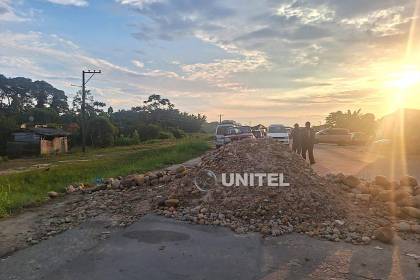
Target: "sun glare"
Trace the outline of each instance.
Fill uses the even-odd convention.
[[[393,75],[394,77],[390,80],[389,85],[389,86],[393,88],[402,90],[406,90],[420,84],[420,71],[415,69],[409,69],[411,70],[406,70],[399,73],[397,73]]]
[[[384,89],[388,92],[390,108],[393,111],[397,109],[408,107],[417,107],[420,100],[418,94],[420,87],[420,68],[413,66],[407,66],[397,72],[394,72],[388,75],[384,84]]]

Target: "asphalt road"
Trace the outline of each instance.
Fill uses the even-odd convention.
[[[400,241],[393,246],[376,243],[366,246],[357,246],[341,242],[320,241],[297,233],[275,238],[263,239],[257,234],[237,235],[225,228],[189,224],[152,215],[148,215],[123,230],[112,232],[104,232],[104,225],[99,221],[87,224],[77,229],[72,229],[43,242],[18,252],[0,262],[0,279],[58,279],[62,280],[71,279],[83,280],[92,279],[145,279],[149,280],[166,279],[260,279],[268,280],[284,279],[420,279],[419,261],[414,257],[405,255],[420,253],[420,244],[410,241]],[[104,234],[109,238],[103,239]]]
[[[328,173],[340,173],[358,175],[359,177],[369,179],[373,178],[377,175],[384,175],[394,180],[398,180],[402,176],[408,174],[420,179],[420,155],[406,156],[387,154],[371,151],[370,146],[339,146],[332,144],[317,144],[314,151],[316,163],[313,167],[317,172],[324,175]]]

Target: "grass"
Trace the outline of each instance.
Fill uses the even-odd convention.
[[[90,161],[74,161],[70,163],[54,165],[49,168],[40,170],[32,170],[0,176],[0,217],[9,215],[27,206],[38,204],[46,200],[46,195],[48,191],[64,192],[66,186],[73,183],[86,182],[93,182],[98,178],[121,176],[134,173],[142,173],[169,165],[183,162],[198,156],[208,150],[210,146],[207,140],[202,137],[195,137],[187,139],[175,141],[161,141],[130,147],[118,147],[91,151],[84,156]],[[80,156],[73,155],[71,159],[79,158]],[[99,152],[100,157],[97,156]]]

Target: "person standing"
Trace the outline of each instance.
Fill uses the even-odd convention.
[[[311,128],[311,124],[310,122],[306,122],[305,127],[302,131],[301,138],[302,142],[302,149],[301,153],[302,157],[306,160],[306,155],[308,152],[310,163],[311,164],[315,164],[314,154],[313,152],[315,141],[315,133],[313,129]]]
[[[299,124],[295,123],[294,128],[291,133],[292,143],[292,151],[297,153],[300,154],[301,154],[302,147],[301,138],[301,133],[300,129]]]

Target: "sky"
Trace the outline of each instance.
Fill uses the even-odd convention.
[[[63,90],[71,97],[79,88],[73,86],[81,84],[81,70],[100,69],[103,73],[94,77],[88,84],[96,99],[103,101],[115,109],[127,109],[140,104],[151,94],[159,94],[169,99],[180,109],[187,112],[205,114],[210,122],[218,119],[221,113],[225,119],[234,119],[245,124],[302,123],[308,120],[318,125],[329,112],[348,109],[374,113],[380,117],[402,107],[420,108],[420,24],[418,20],[419,8],[415,0],[258,0],[252,1],[232,0],[0,0],[0,74],[10,77],[22,76],[37,80],[44,80]]]

